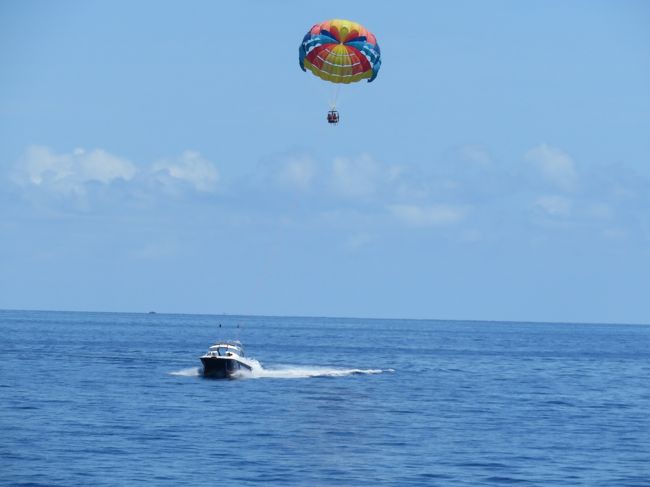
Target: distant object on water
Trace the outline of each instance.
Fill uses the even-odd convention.
[[[148,314],[157,314],[157,312],[153,311],[149,311]]]
[[[209,349],[200,359],[203,365],[203,376],[213,378],[233,378],[242,372],[252,372],[253,363],[246,358],[242,344],[238,341],[225,341],[214,343]]]

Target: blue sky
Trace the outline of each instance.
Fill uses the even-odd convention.
[[[314,2],[296,1],[182,2],[27,1],[3,2],[0,8],[0,260],[0,308],[301,315],[539,321],[650,322],[650,3],[641,1],[418,2]],[[298,68],[298,45],[308,27],[328,18],[356,19],[376,34],[382,50],[383,65],[376,81],[343,87],[338,99],[342,123],[334,129],[324,121],[332,86]]]

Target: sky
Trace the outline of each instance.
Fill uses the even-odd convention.
[[[650,323],[650,28],[649,1],[387,1],[363,2],[253,1],[23,1],[0,2],[0,308],[70,310],[532,321]],[[298,45],[311,25],[333,17],[359,21],[376,35],[383,54],[378,79],[341,87],[338,97],[340,126],[330,127],[324,119],[335,88],[298,67]]]

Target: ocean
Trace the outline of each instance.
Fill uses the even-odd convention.
[[[650,486],[650,326],[625,325],[326,318],[21,311],[0,311],[0,484],[14,486],[251,485],[290,486]],[[201,378],[199,356],[220,339],[239,339],[259,365],[250,376],[231,381]]]

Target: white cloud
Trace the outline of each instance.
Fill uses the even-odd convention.
[[[617,166],[586,166],[579,176],[573,160],[563,150],[543,144],[532,148],[524,156],[536,179],[522,178],[521,171],[476,146],[461,146],[450,161],[423,166],[386,164],[367,154],[320,161],[307,153],[289,153],[273,157],[259,164],[255,173],[232,182],[230,188],[225,187],[219,204],[230,205],[241,220],[256,221],[260,215],[281,223],[278,211],[294,226],[318,218],[335,228],[355,228],[352,236],[342,239],[342,247],[349,249],[364,248],[380,226],[386,223],[386,216],[410,227],[441,227],[455,225],[456,235],[468,241],[491,238],[509,225],[516,226],[526,210],[534,208],[537,212],[531,223],[547,231],[549,221],[584,231],[622,228],[634,235],[647,234],[650,185],[648,179]],[[189,196],[195,193],[211,193],[222,188],[221,178],[216,166],[196,151],[187,151],[174,158],[167,158],[153,164],[138,166],[127,160],[101,149],[72,151],[57,153],[48,147],[34,146],[27,149],[12,173],[12,179],[34,205],[57,209],[53,202],[78,210],[109,208],[122,199],[131,207],[150,207],[169,195]],[[467,228],[470,212],[472,228]]]
[[[541,209],[550,216],[555,216],[566,217],[570,215],[572,210],[572,201],[568,198],[558,195],[545,195],[538,198],[535,203],[537,207]]]
[[[199,152],[187,151],[176,159],[159,161],[153,165],[151,171],[155,179],[160,182],[168,188],[173,188],[179,183],[184,184],[188,184],[196,190],[200,192],[211,192],[215,190],[220,177],[217,169],[214,164],[202,157]]]
[[[162,259],[174,255],[177,251],[177,245],[175,242],[167,241],[155,241],[147,243],[140,247],[132,251],[131,255],[137,259],[150,260],[155,260]]]
[[[368,233],[357,233],[347,238],[344,244],[344,248],[349,252],[354,252],[367,246],[374,241],[374,236]]]
[[[274,194],[273,199],[278,202],[278,192],[293,192],[306,193],[317,189],[322,183],[322,178],[319,178],[322,169],[317,160],[310,155],[303,152],[296,151],[272,155],[259,161],[254,172],[247,177],[242,189],[254,190],[256,193],[270,191]]]
[[[593,218],[601,220],[610,220],[615,217],[615,213],[610,205],[603,203],[598,203],[598,202],[590,205],[587,211],[587,215]]]
[[[436,205],[423,206],[403,204],[393,205],[388,206],[389,212],[399,220],[411,226],[439,226],[453,224],[458,222],[464,219],[468,211],[467,207],[440,204]]]
[[[525,160],[533,165],[541,174],[544,179],[558,188],[565,191],[571,191],[575,189],[578,179],[578,175],[574,162],[570,156],[561,150],[550,146],[546,144],[542,144],[529,150],[525,155]]]
[[[458,151],[461,159],[468,162],[481,166],[487,167],[493,164],[492,158],[486,149],[475,145],[465,145],[460,147]]]
[[[350,197],[370,197],[376,194],[389,183],[394,183],[399,177],[402,169],[397,166],[389,166],[379,163],[370,156],[365,153],[360,156],[355,158],[349,158],[339,157],[335,158],[332,164],[332,184],[335,191],[342,195]]]
[[[79,198],[84,200],[93,193],[93,184],[108,187],[118,181],[126,182],[131,190],[140,192],[155,189],[156,183],[175,191],[187,187],[200,192],[209,192],[215,190],[220,175],[213,163],[201,157],[198,152],[186,151],[178,158],[158,162],[145,169],[139,168],[131,162],[101,149],[86,150],[81,147],[67,153],[57,154],[48,147],[38,146],[30,146],[17,164],[10,178],[16,184],[25,188],[47,193]]]
[[[284,161],[278,169],[275,177],[278,184],[283,187],[305,191],[310,188],[314,179],[316,172],[316,166],[315,162],[311,157],[304,156],[290,158]]]
[[[127,160],[110,154],[104,150],[98,149],[87,151],[83,149],[75,149],[72,153],[62,154],[56,154],[47,147],[37,146],[30,146],[19,163],[13,175],[13,180],[20,185],[30,185],[42,188],[57,193],[82,195],[86,193],[86,183],[95,182],[107,185],[118,179],[129,181],[135,177],[137,171],[136,166]]]
[[[625,229],[619,228],[606,228],[603,232],[603,236],[608,239],[613,240],[622,240],[628,237],[628,233]]]

